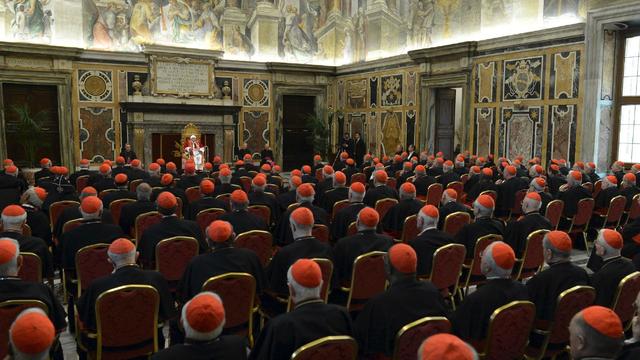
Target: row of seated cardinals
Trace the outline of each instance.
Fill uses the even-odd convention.
[[[160,159],[144,168],[137,159],[126,165],[123,158],[101,164],[97,172],[90,170],[89,161],[83,160],[75,174],[45,158],[34,177],[37,186],[25,188],[21,172],[7,159],[0,180],[3,189],[21,191],[18,205],[7,205],[2,211],[2,238],[14,239],[21,252],[35,253],[42,261],[42,279],[54,278],[54,269],[64,269],[66,288],[73,287],[76,255],[81,248],[94,244],[120,244],[107,254],[116,271],[88,286],[79,297],[69,290],[67,314],[46,285],[24,282],[23,289],[2,281],[18,274],[0,274],[0,301],[33,297],[44,302],[57,332],[68,326],[79,334],[97,330],[95,304],[101,293],[124,284],[149,284],[160,293],[159,320],[170,322],[171,345],[197,343],[186,330],[184,306],[198,295],[209,278],[228,273],[248,273],[253,277],[265,326],[255,332],[257,339],[248,357],[258,359],[288,359],[297,348],[326,335],[347,335],[356,338],[361,358],[393,355],[396,335],[402,327],[425,316],[446,316],[454,334],[482,351],[493,311],[515,300],[529,300],[535,305],[536,321],[552,322],[559,294],[577,285],[589,285],[595,289],[594,304],[613,308],[619,283],[637,269],[640,235],[640,220],[631,216],[637,202],[636,165],[628,173],[618,161],[601,181],[595,173],[595,165],[577,162],[571,169],[564,160],[552,160],[545,172],[537,158],[529,161],[485,158],[462,154],[450,161],[440,155],[406,159],[402,153],[392,159],[365,156],[362,168],[356,168],[354,160],[342,155],[334,168],[315,155],[312,164],[292,171],[288,178],[282,177],[278,166],[252,164],[248,159],[225,165],[217,156],[200,173],[190,161],[182,171]],[[466,296],[442,298],[443,290],[423,279],[433,273],[433,259],[438,249],[451,244],[463,245],[466,263],[481,262],[480,287]],[[343,307],[353,301],[345,290],[351,286],[357,257],[374,251],[386,252],[384,267],[389,287],[348,310]],[[170,284],[156,269],[156,247],[162,240],[177,236],[193,237],[198,244],[199,255],[190,259],[179,281]],[[547,267],[525,282],[511,279],[527,249],[529,235],[539,230],[550,230],[541,243]],[[329,259],[333,267],[332,275],[322,279],[328,284],[328,305],[317,293],[322,287],[316,281],[292,276],[292,267],[299,259]],[[256,229],[265,232],[274,246],[267,261],[262,261],[257,250],[238,246],[234,239]],[[596,197],[586,230],[572,234],[575,217],[580,211],[579,200]],[[587,244],[587,240],[593,240],[588,272],[571,263],[571,250]],[[623,196],[628,214],[611,226],[603,217],[618,194]],[[160,220],[136,235],[136,218],[151,211],[158,211]],[[406,219],[415,216],[414,234],[391,256],[405,229]],[[466,224],[447,231],[447,220],[451,214],[468,214]],[[197,222],[199,215],[213,208],[222,210],[215,220],[203,226]],[[556,199],[564,206],[559,219],[550,219],[545,210]],[[495,242],[476,252],[476,241],[487,235],[496,235]],[[89,338],[79,336],[81,355],[98,345]],[[78,201],[59,212],[52,211],[60,201]],[[253,205],[269,208],[268,217],[250,211]],[[123,199],[134,200],[122,206],[115,217],[113,204]],[[66,231],[64,225],[81,218],[80,225]],[[288,313],[286,303],[289,296],[296,305]],[[429,200],[433,189],[440,189],[434,202]],[[324,226],[323,236],[313,230]],[[532,335],[532,345],[542,343]],[[210,356],[212,349],[200,343]],[[463,272],[462,279],[475,277]],[[626,223],[621,232],[616,229]]]

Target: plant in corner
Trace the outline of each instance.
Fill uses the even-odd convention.
[[[328,140],[329,136],[329,130],[327,125],[325,121],[320,117],[316,114],[308,114],[306,118],[307,126],[311,131],[306,140],[310,142],[313,146],[313,152],[319,154],[325,159],[329,153],[329,144]]]
[[[27,102],[20,105],[12,105],[11,108],[18,116],[17,122],[14,125],[15,129],[11,129],[21,141],[21,145],[24,151],[24,155],[30,167],[35,165],[37,151],[41,148],[49,148],[49,139],[45,138],[45,131],[44,124],[48,117],[48,111],[42,110],[33,115]]]

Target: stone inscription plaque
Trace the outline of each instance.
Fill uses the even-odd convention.
[[[213,63],[206,61],[177,58],[153,58],[151,66],[153,89],[153,95],[175,95],[181,97],[212,97]]]

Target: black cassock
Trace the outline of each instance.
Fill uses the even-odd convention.
[[[122,199],[131,199],[136,200],[137,196],[136,197],[136,193],[128,191],[129,190],[118,189],[118,190],[111,192],[107,193],[103,198],[102,200],[104,209],[105,208],[109,208],[110,204],[114,201]]]
[[[417,214],[424,205],[422,202],[416,199],[404,199],[389,209],[382,220],[383,229],[387,231],[400,233],[403,228],[405,219],[410,216]]]
[[[476,242],[480,237],[491,234],[503,235],[504,231],[504,226],[502,222],[498,220],[484,217],[476,219],[475,222],[466,225],[461,229],[459,231],[454,238],[456,243],[465,245],[466,249],[466,258],[471,260],[474,256],[474,251]]]
[[[339,240],[334,247],[333,251],[334,257],[334,278],[338,281],[334,281],[334,288],[337,288],[345,282],[350,282],[352,273],[353,263],[357,257],[363,254],[374,251],[387,251],[394,243],[393,239],[386,235],[378,234],[373,230],[365,230],[351,236],[345,237]]]
[[[203,238],[202,232],[199,226],[194,221],[178,219],[176,215],[163,217],[160,222],[151,226],[144,231],[138,242],[137,248],[140,253],[140,258],[146,266],[155,263],[155,253],[156,245],[162,240],[177,236],[186,236],[195,238],[199,244],[199,252],[202,253],[208,249],[208,246]]]
[[[396,336],[399,330],[404,326],[414,321],[427,316],[447,316],[447,311],[443,299],[437,289],[429,281],[419,281],[415,278],[408,277],[391,284],[385,292],[376,296],[368,301],[363,309],[358,315],[354,324],[354,334],[359,346],[360,353],[365,355],[382,353],[389,357],[393,354]]]
[[[275,241],[277,246],[284,246],[289,244],[294,240],[290,226],[290,215],[295,209],[292,210],[287,210],[282,216],[274,231]],[[308,202],[303,202],[299,206],[308,208],[313,214],[315,224],[320,224],[327,225],[327,214],[325,210]]]
[[[386,185],[381,185],[373,188],[370,188],[367,190],[363,200],[363,203],[370,207],[374,208],[377,201],[385,198],[389,198],[398,199],[398,194],[397,190],[390,187]]]
[[[592,274],[590,283],[596,289],[596,297],[594,305],[599,305],[607,307],[612,306],[617,290],[620,281],[626,276],[634,272],[636,268],[630,260],[622,257],[616,257],[604,261],[600,269]]]
[[[22,206],[25,210],[27,214],[27,218],[26,222],[30,227],[32,232],[32,236],[40,238],[44,240],[46,244],[50,246],[52,243],[52,237],[51,228],[48,216],[42,211],[28,204],[22,204]]]
[[[418,237],[410,241],[409,244],[415,251],[418,259],[417,270],[418,275],[429,275],[431,271],[433,256],[437,249],[443,246],[453,243],[454,239],[451,235],[442,231],[435,229],[428,229],[418,235]]]
[[[496,212],[501,214],[508,215],[509,211],[513,206],[515,201],[515,198],[517,191],[528,188],[528,183],[521,178],[513,177],[504,181],[504,182],[497,186],[497,193],[498,197],[496,203]]]
[[[333,190],[333,182],[332,178],[326,178],[318,183],[315,187],[315,191],[314,204],[317,205],[322,204],[324,200],[323,198],[326,192],[331,190],[332,188]]]
[[[240,211],[232,211],[221,215],[218,219],[229,222],[233,227],[235,233],[238,234],[249,231],[254,230],[260,230],[267,231],[268,227],[264,220],[256,215],[252,214],[245,210]]]
[[[498,192],[498,188],[491,178],[483,178],[474,185],[468,192],[466,197],[467,201],[474,201],[482,192],[487,191],[493,191]]]
[[[289,205],[290,205],[296,202],[296,190],[291,190],[286,192],[285,192],[278,195],[276,199],[279,205],[281,213],[286,211]]]
[[[85,246],[102,243],[109,244],[115,240],[124,236],[122,231],[119,226],[111,224],[106,224],[99,221],[86,221],[81,225],[74,229],[63,234],[60,239],[60,243],[63,257],[62,260],[63,267],[66,269],[75,269],[75,257],[78,251]]]
[[[184,344],[176,344],[151,356],[151,360],[172,360],[179,359],[202,360],[208,360],[212,359],[219,360],[243,360],[247,359],[246,349],[243,337],[233,335],[221,336],[211,341],[205,342],[186,340]]]
[[[270,223],[275,223],[279,217],[280,213],[279,206],[276,199],[272,194],[259,191],[252,191],[248,193],[249,205],[260,205],[267,206],[270,210]]]
[[[346,236],[349,225],[353,222],[356,221],[358,213],[366,206],[362,203],[350,203],[350,205],[342,209],[336,213],[333,220],[331,224],[331,232],[332,238],[335,242],[345,236]]]
[[[547,182],[549,189],[550,193],[556,195],[559,193],[559,188],[563,185],[567,183],[566,178],[565,180],[562,176],[554,175],[549,175],[547,178]]]
[[[558,298],[559,295],[564,291],[575,286],[584,285],[589,285],[589,278],[587,272],[582,268],[568,261],[553,264],[548,268],[538,273],[527,281],[526,285],[530,300],[536,305],[536,319],[549,321],[553,319]]]
[[[42,264],[42,269],[41,274],[43,278],[53,277],[54,273],[53,268],[53,259],[47,245],[43,239],[31,236],[27,236],[14,232],[2,231],[4,232],[0,232],[0,238],[8,238],[15,239],[19,244],[20,248],[20,252],[29,252],[34,253],[40,257]]]
[[[69,221],[82,218],[79,205],[73,205],[66,208],[62,211],[55,224],[54,223],[53,235],[58,238],[62,235],[62,231],[65,223]],[[113,224],[113,219],[111,214],[108,208],[103,208],[101,221],[106,224]]]
[[[439,183],[443,185],[444,189],[445,188],[452,182],[460,181],[460,177],[456,172],[452,171],[448,171],[448,172],[443,173],[439,179]]]
[[[66,314],[62,306],[49,287],[41,283],[37,283],[24,281],[16,277],[5,277],[0,279],[0,302],[11,300],[38,300],[44,303],[48,309],[48,316],[54,325],[55,328],[58,332],[67,327],[66,318]]]
[[[546,212],[547,207],[550,202],[554,200],[553,196],[550,193],[542,191],[537,193],[541,196],[541,201],[540,214],[544,216]]]
[[[461,203],[456,201],[451,201],[439,207],[439,214],[438,229],[444,229],[444,224],[447,216],[453,213],[458,212],[468,212],[472,216],[470,209]]]
[[[513,301],[525,300],[529,300],[526,286],[510,279],[494,279],[488,281],[485,285],[479,288],[475,292],[468,295],[454,313],[451,320],[455,334],[465,341],[472,340],[481,340],[486,337],[488,329],[490,317],[496,309]]]
[[[351,319],[345,308],[330,304],[325,304],[320,300],[312,300],[299,303],[294,310],[270,320],[259,336],[249,358],[256,360],[288,360],[296,349],[322,337],[343,335],[352,336],[352,326]]]
[[[339,201],[348,199],[349,188],[341,186],[328,191],[325,193],[321,204],[319,204],[328,214],[332,214],[334,204]]]
[[[579,185],[571,188],[565,191],[558,192],[557,199],[564,201],[563,217],[570,217],[574,216],[577,211],[577,205],[579,200],[586,198],[591,198],[591,195],[588,190]]]
[[[256,294],[260,294],[266,286],[266,279],[265,274],[259,259],[253,251],[241,248],[225,247],[216,249],[209,253],[199,255],[190,261],[185,271],[178,287],[178,292],[183,303],[189,300],[201,291],[202,286],[209,278],[227,273],[236,272],[248,273],[254,277],[256,282]]]
[[[191,187],[199,187],[202,178],[199,174],[196,174],[192,175],[183,175],[177,183],[176,182],[176,187],[185,190]]]
[[[530,212],[517,220],[509,222],[506,228],[504,236],[504,241],[511,246],[515,253],[517,258],[520,258],[523,254],[527,244],[527,237],[534,231],[543,229],[547,230],[551,230],[552,226],[549,220],[537,212]]]
[[[121,209],[119,224],[121,228],[125,234],[130,234],[132,229],[135,227],[135,221],[137,217],[142,214],[147,212],[156,211],[157,207],[155,203],[148,200],[139,200],[134,203],[125,204]]]
[[[622,233],[624,245],[622,251],[622,256],[632,259],[640,253],[640,217],[624,226]]]
[[[215,198],[210,196],[205,196],[189,204],[189,212],[188,219],[192,220],[196,220],[196,216],[200,211],[213,208],[219,208],[229,212],[229,203]]]

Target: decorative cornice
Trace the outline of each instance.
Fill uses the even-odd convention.
[[[84,51],[82,48],[57,46],[41,44],[9,42],[0,42],[0,54],[6,53],[15,54],[27,54],[52,58],[76,58]]]
[[[336,67],[334,66],[312,65],[306,64],[284,63],[274,62],[266,63],[267,70],[274,73],[278,72],[289,73],[295,72],[300,73],[320,75],[335,75],[336,71]]]
[[[224,55],[224,51],[218,50],[200,49],[161,45],[144,45],[142,52],[149,55],[175,56],[184,57],[214,59],[220,59]]]
[[[459,43],[429,48],[409,51],[408,54],[411,59],[416,62],[421,63],[433,62],[445,58],[471,57],[475,56],[478,43],[473,41]]]

